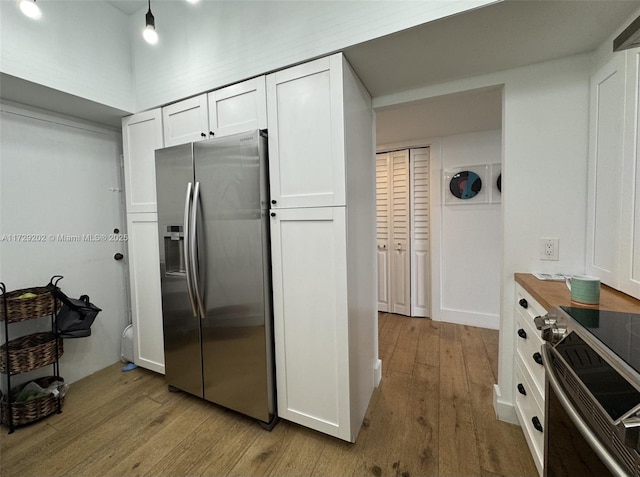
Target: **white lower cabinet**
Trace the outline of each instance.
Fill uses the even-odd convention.
[[[515,366],[516,400],[516,413],[533,457],[534,462],[540,474],[543,475],[544,449],[544,398],[539,394],[530,380],[527,372],[523,370],[521,363],[517,357]]]
[[[159,262],[159,249],[157,217],[156,213],[127,214],[128,246],[132,321],[134,333],[134,361],[136,365],[157,372],[164,374],[164,350]]]
[[[545,379],[545,371],[542,363],[541,348],[544,343],[539,330],[535,327],[534,318],[548,313],[537,301],[518,284],[516,284],[515,309],[515,345],[514,380],[515,388],[514,392],[516,413],[532,455],[535,464],[541,476],[543,472],[544,452],[544,439]]]
[[[357,273],[347,267],[347,223],[345,207],[325,207],[327,208],[273,209],[271,223],[274,301],[274,320],[278,414],[283,418],[345,440],[355,442],[373,386],[373,362],[375,358],[366,345],[356,347],[353,340],[370,340],[367,335],[358,336],[358,320],[372,320],[369,312],[359,315],[356,295],[349,286],[349,273]],[[371,299],[370,310],[375,313],[375,301]]]

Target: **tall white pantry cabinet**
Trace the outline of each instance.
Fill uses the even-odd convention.
[[[163,147],[162,115],[160,108],[124,118],[122,122],[128,241],[128,261],[130,282],[131,312],[133,328],[134,362],[139,366],[164,374],[164,356],[160,283],[155,174],[155,149]]]
[[[267,92],[269,139],[274,318],[278,414],[283,418],[348,441],[355,441],[374,387],[374,372],[377,362],[377,313],[375,251],[375,169],[372,107],[370,96],[341,54],[332,56],[267,75]]]
[[[372,99],[341,54],[337,54],[267,75],[261,77],[123,119],[123,128],[129,235],[130,279],[136,365],[164,373],[164,361],[158,259],[157,216],[155,205],[155,148],[204,138],[208,129],[217,137],[235,132],[238,127],[265,128],[269,131],[269,175],[272,202],[271,223],[275,344],[278,414],[283,418],[348,441],[355,441],[380,371],[377,350],[376,275],[375,262],[375,174]]]

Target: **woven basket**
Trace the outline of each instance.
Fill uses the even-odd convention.
[[[40,317],[53,315],[56,300],[46,287],[35,287],[6,292],[8,321],[17,322]],[[5,321],[5,312],[1,297],[0,298],[0,321]],[[18,298],[28,292],[37,296],[30,298]],[[61,306],[61,302],[58,302],[58,311]]]
[[[45,417],[53,413],[58,411],[58,398],[52,395],[49,395],[38,398],[22,402],[13,402],[11,406],[12,414],[12,422],[13,426],[17,426],[29,423]],[[1,397],[0,404],[1,411],[0,415],[2,423],[9,426],[9,406],[5,395]],[[58,378],[51,376],[46,376],[33,381],[45,389],[56,380],[64,382],[63,378]],[[11,390],[11,399],[13,400],[28,383],[25,383]],[[60,407],[64,401],[64,396],[60,396]]]
[[[28,335],[12,340],[0,346],[0,373],[7,373],[6,350],[8,344],[10,362],[9,371],[11,375],[27,372],[55,362],[56,360],[56,340],[52,332],[42,332]],[[58,337],[58,357],[63,355],[63,340]]]

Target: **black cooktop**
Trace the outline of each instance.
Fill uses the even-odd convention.
[[[562,306],[561,308],[567,313],[579,324],[636,371],[640,374],[640,314],[574,307]]]

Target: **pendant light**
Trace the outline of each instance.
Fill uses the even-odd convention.
[[[39,7],[36,5],[35,0],[20,0],[19,5],[20,9],[24,15],[32,19],[38,19],[41,17],[42,13]]]
[[[146,14],[146,24],[145,28],[143,32],[143,37],[148,43],[153,45],[158,42],[158,35],[155,29],[155,20],[150,7],[150,0],[149,0],[148,5],[148,11]]]

